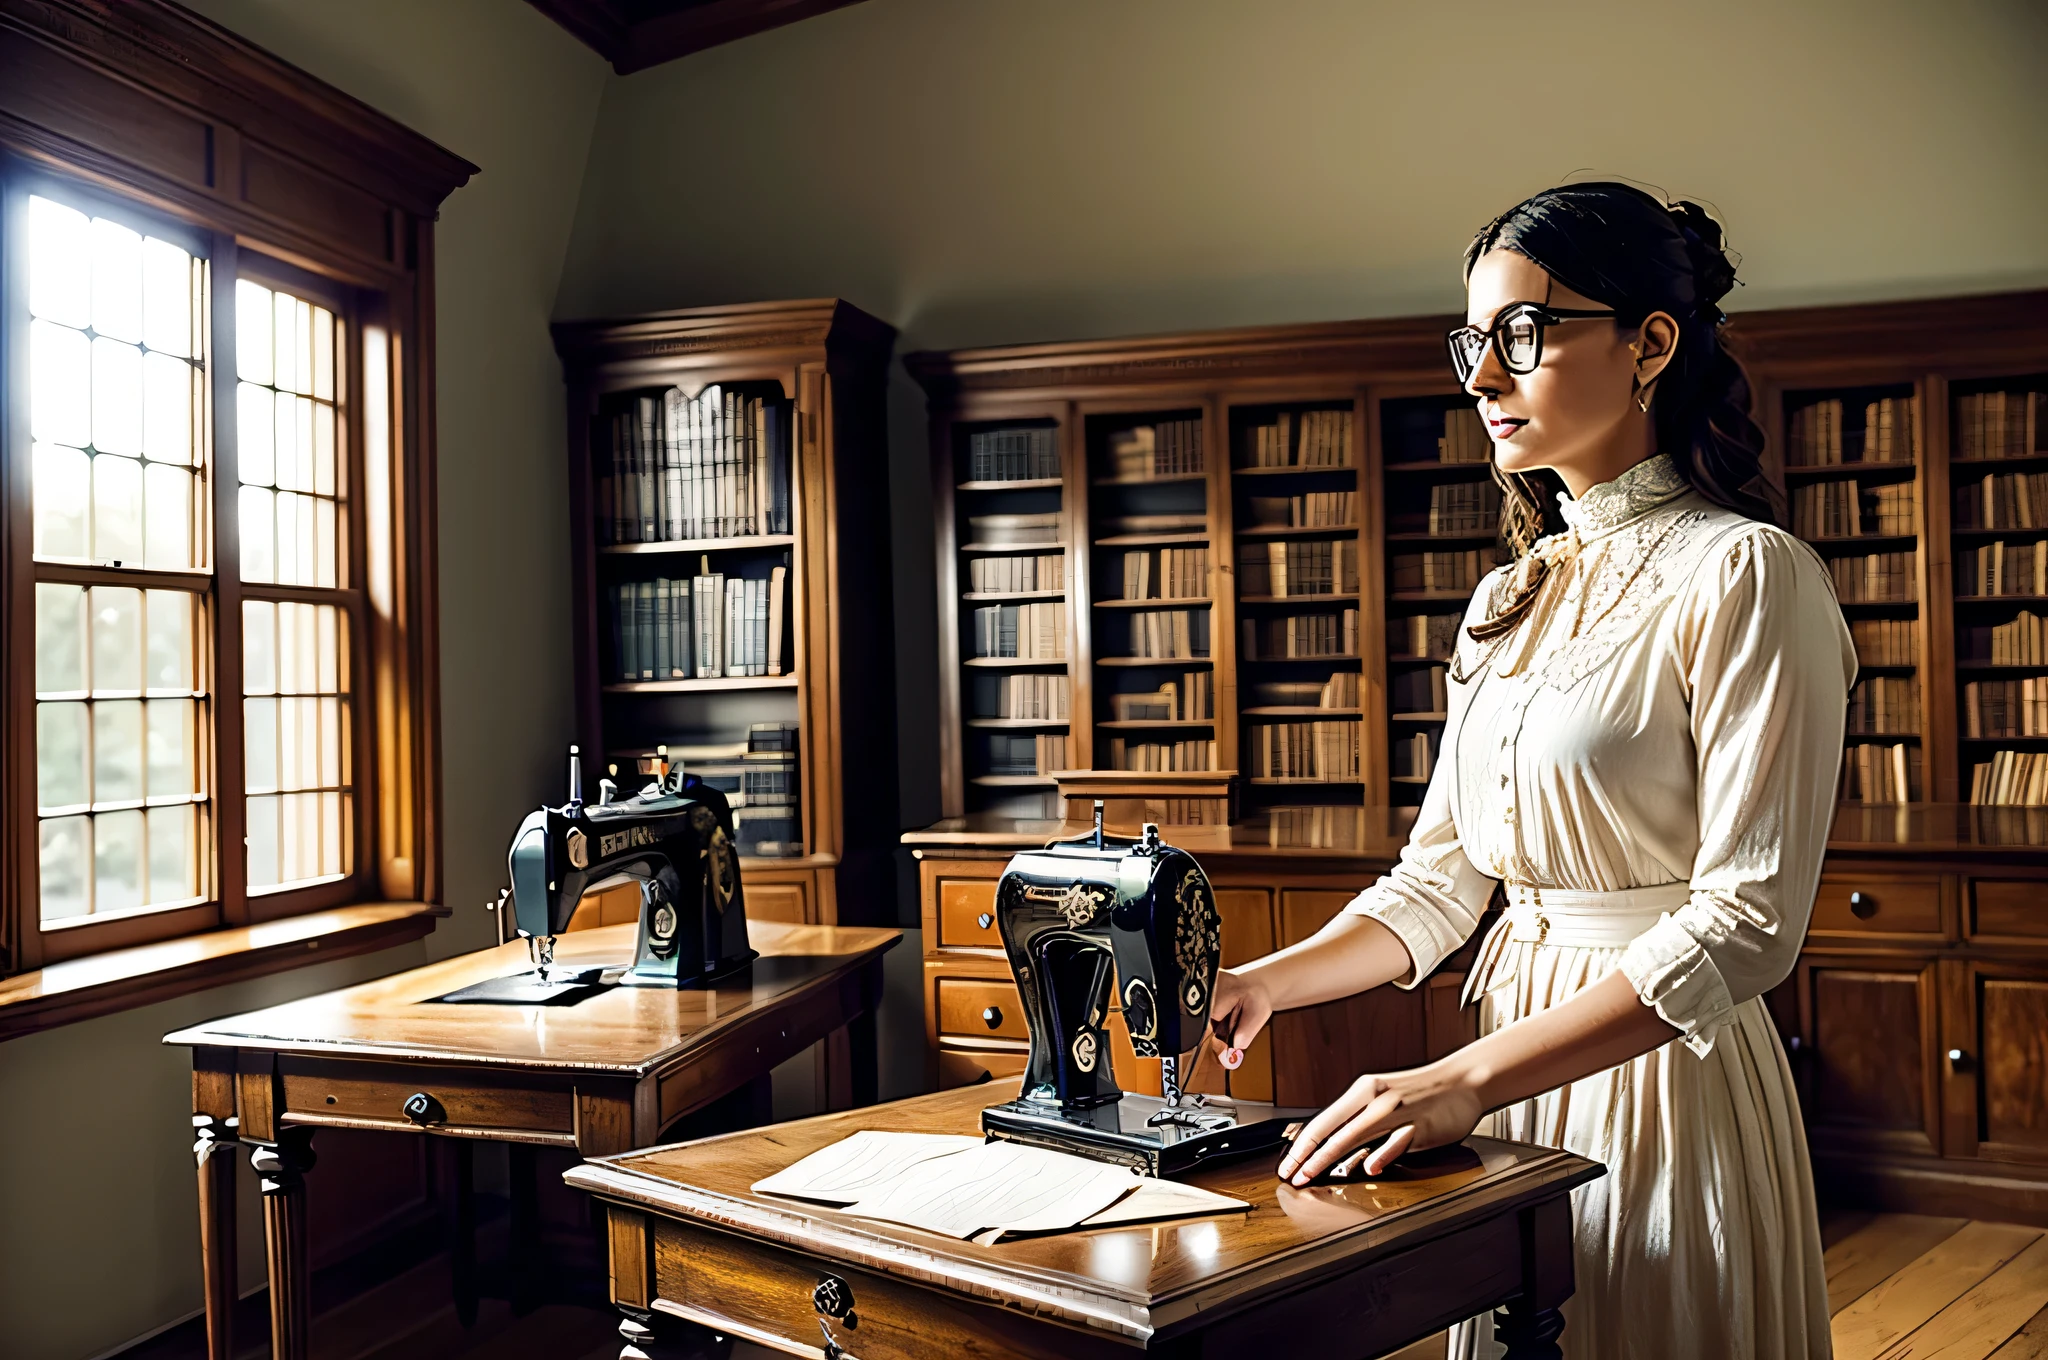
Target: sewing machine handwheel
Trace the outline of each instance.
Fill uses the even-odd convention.
[[[988,1028],[993,1029],[1000,1028],[1003,1022],[1002,1011],[997,1007],[992,1006],[984,1009],[981,1017]]]

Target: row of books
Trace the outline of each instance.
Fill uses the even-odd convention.
[[[1973,682],[1964,686],[1966,736],[1973,738],[2002,738],[2048,736],[2048,676]]]
[[[1390,620],[1389,632],[1402,639],[1406,656],[1448,660],[1453,653],[1463,617],[1457,614],[1417,614]]]
[[[1020,427],[970,433],[969,439],[969,480],[981,482],[1042,480],[1060,478],[1056,429],[1049,427]]]
[[[776,566],[767,580],[734,578],[708,572],[695,577],[619,583],[606,587],[615,682],[782,675],[787,567]]]
[[[2005,624],[1973,627],[1965,631],[1969,657],[1996,665],[2048,665],[2048,619],[2022,609],[2014,619]]]
[[[1468,593],[1477,588],[1478,582],[1502,560],[1497,549],[1490,548],[1462,551],[1447,551],[1397,555],[1392,559],[1391,589],[1396,592],[1451,592]]]
[[[1355,671],[1336,671],[1323,681],[1260,681],[1250,686],[1249,691],[1254,707],[1312,707],[1328,709],[1358,709],[1360,702],[1360,674]]]
[[[1849,802],[1899,804],[1914,802],[1922,780],[1921,751],[1915,743],[1863,743],[1848,747],[1845,752],[1841,800]]]
[[[1206,657],[1210,655],[1209,612],[1204,610],[1132,611],[1128,616],[1128,656],[1156,659],[1178,659]]]
[[[1336,613],[1310,613],[1278,619],[1242,620],[1243,657],[1250,660],[1353,656],[1358,652],[1357,609],[1346,609]]]
[[[1325,411],[1282,412],[1271,422],[1252,426],[1246,431],[1243,465],[1254,468],[1305,467],[1353,467],[1351,410]]]
[[[2010,544],[2000,540],[1972,549],[1957,551],[1957,592],[1963,596],[2048,596],[2048,540]]]
[[[1067,608],[1062,600],[1038,603],[981,607],[973,610],[973,655],[977,658],[1010,658],[1024,660],[1059,660],[1065,657]]]
[[[1209,549],[1202,547],[1131,551],[1122,554],[1123,599],[1201,599],[1209,595]]]
[[[1962,395],[1956,399],[1955,427],[1956,447],[1953,456],[1958,459],[2015,457],[2048,450],[2042,441],[2048,437],[2048,393],[2022,391],[1997,391]]]
[[[736,741],[695,744],[672,744],[666,750],[666,758],[725,795],[732,809],[795,809],[800,789],[795,724],[777,722],[754,724],[745,738]]]
[[[1501,491],[1492,481],[1440,483],[1431,488],[1428,528],[1430,534],[1452,534],[1492,532],[1497,529],[1501,504]]]
[[[1364,809],[1360,807],[1326,806],[1289,806],[1268,808],[1260,815],[1271,848],[1361,849],[1364,841]]]
[[[1426,713],[1443,715],[1447,710],[1447,668],[1432,666],[1395,671],[1391,677],[1390,700],[1392,711],[1398,714]]]
[[[1869,666],[1909,666],[1918,664],[1915,621],[1908,619],[1860,619],[1849,622],[1858,665]]]
[[[610,442],[598,475],[598,528],[605,543],[651,542],[791,533],[790,464],[790,410],[785,403],[752,397],[713,383],[693,399],[672,387],[657,396],[640,396],[612,419]]]
[[[1491,461],[1492,441],[1476,409],[1471,406],[1460,405],[1445,411],[1443,434],[1438,442],[1438,461],[1447,464],[1483,464]]]
[[[1973,766],[1970,800],[1971,804],[2036,807],[2048,807],[2048,751],[2025,752],[1997,750],[1989,761]]]
[[[1832,558],[1828,564],[1838,599],[1846,603],[1910,602],[1917,600],[1917,550]]]
[[[1239,554],[1239,589],[1245,597],[1289,597],[1355,593],[1358,589],[1358,545],[1355,539],[1330,540],[1277,540],[1243,546]]]
[[[1246,498],[1248,523],[1240,527],[1248,529],[1273,528],[1354,528],[1353,508],[1354,493],[1347,491],[1331,491],[1278,497],[1254,496]]]
[[[1201,420],[1196,418],[1163,422],[1116,431],[1109,436],[1107,446],[1111,476],[1121,480],[1141,481],[1159,476],[1198,473],[1204,470]]]
[[[1114,736],[1109,742],[1110,768],[1118,770],[1163,772],[1176,771],[1208,771],[1216,769],[1216,742],[1212,739],[1188,739],[1167,743],[1148,741],[1130,741]]]
[[[1190,671],[1182,674],[1179,680],[1162,683],[1154,692],[1114,693],[1109,696],[1112,719],[1119,721],[1200,721],[1214,718],[1212,674],[1205,671]]]
[[[1201,513],[1186,512],[1181,513],[1133,514],[1105,517],[1098,522],[1098,531],[1107,535],[1176,534],[1205,531],[1207,527],[1207,516]]]
[[[989,737],[989,773],[1000,775],[1046,775],[1055,771],[1073,768],[1069,759],[1070,739],[1066,734],[1036,734],[1028,735],[997,733]]]
[[[1916,396],[1883,398],[1866,404],[1861,429],[1844,432],[1844,403],[1839,397],[1817,401],[1793,411],[1788,422],[1787,465],[1793,467],[1833,466],[1848,463],[1912,463],[1915,459],[1918,404]]]
[[[1063,721],[1068,719],[1071,688],[1070,676],[1063,674],[1026,673],[1005,675],[978,675],[974,677],[974,713],[979,717],[1018,720]]]
[[[2048,472],[2034,473],[1986,474],[1978,479],[1958,481],[1955,491],[1955,513],[1953,527],[1959,529],[2048,528]]]
[[[1228,800],[1221,798],[1162,798],[1144,800],[1144,819],[1164,826],[1219,826],[1227,824]]]
[[[1008,556],[969,559],[969,589],[976,593],[1002,593],[1065,590],[1064,555],[1057,553],[1031,556]]]
[[[1390,748],[1391,773],[1394,778],[1409,780],[1428,780],[1433,773],[1436,753],[1435,735],[1427,729],[1392,741]]]
[[[1247,727],[1244,758],[1253,779],[1284,779],[1323,782],[1357,781],[1361,770],[1361,723],[1341,721],[1315,721],[1262,724]]]
[[[1846,730],[1850,735],[1888,735],[1915,734],[1919,732],[1920,693],[1917,677],[1874,677],[1861,680],[1852,687],[1848,704]]]
[[[969,543],[996,547],[1022,546],[1059,542],[1061,515],[1057,512],[1023,514],[993,514],[968,517]]]
[[[1875,535],[1915,535],[1918,499],[1917,483],[1900,483],[1864,488],[1853,478],[1792,488],[1792,532],[1805,539],[1826,539]]]

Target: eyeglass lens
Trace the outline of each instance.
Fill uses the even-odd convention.
[[[1489,343],[1495,344],[1504,365],[1511,373],[1526,374],[1534,371],[1540,358],[1542,342],[1542,321],[1534,312],[1522,311],[1496,320],[1494,328],[1488,332],[1469,326],[1454,331],[1448,336],[1453,365],[1460,382],[1468,382],[1480,367]]]

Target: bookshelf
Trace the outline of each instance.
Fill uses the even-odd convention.
[[[733,799],[750,913],[768,919],[848,925],[893,921],[896,802],[893,653],[872,640],[891,636],[886,486],[871,470],[886,463],[883,390],[894,330],[843,302],[828,300],[683,310],[621,320],[561,323],[553,329],[569,387],[569,470],[577,730],[590,786],[611,767],[622,795],[642,786],[661,748]]]

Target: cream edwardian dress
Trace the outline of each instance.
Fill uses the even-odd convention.
[[[1347,907],[1391,927],[1412,955],[1411,987],[1472,934],[1499,880],[1510,907],[1484,941],[1467,989],[1485,1033],[1564,1000],[1617,968],[1681,1037],[1647,1055],[1486,1117],[1478,1132],[1565,1148],[1605,1164],[1608,1175],[1574,1192],[1576,1287],[1561,1344],[1568,1357],[1779,1360],[1829,1354],[1829,1318],[1810,1169],[1790,1070],[1759,995],[1787,976],[1806,931],[1833,807],[1854,652],[1823,564],[1790,534],[1723,510],[1691,491],[1661,454],[1562,506],[1570,529],[1535,550],[1553,569],[1517,629],[1484,645],[1460,633],[1440,760],[1398,866]],[[1451,1356],[1497,1356],[1486,1318],[1453,1330]],[[1467,621],[1485,617],[1491,592],[1509,590],[1507,567],[1482,584]]]

